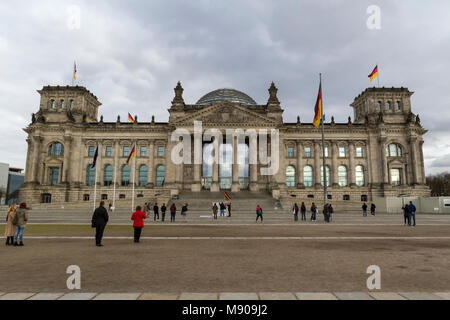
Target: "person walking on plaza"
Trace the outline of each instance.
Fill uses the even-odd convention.
[[[365,203],[362,205],[363,215],[365,218],[367,215],[367,207],[368,207],[366,203]]]
[[[141,211],[141,206],[136,206],[136,211],[132,214],[131,219],[133,221],[134,237],[134,242],[137,243],[139,242],[142,231],[142,229],[144,226],[144,222],[143,220],[147,218],[146,214],[145,213]]]
[[[228,203],[227,207],[228,213],[228,217],[231,217],[231,203],[232,202]]]
[[[177,209],[175,205],[175,203],[173,203],[170,208],[171,220],[169,221],[174,222],[175,222],[176,211]]]
[[[102,241],[104,230],[108,222],[109,218],[109,217],[108,213],[105,207],[105,202],[101,201],[99,207],[95,209],[95,210],[92,217],[92,227],[96,229],[96,233],[95,237],[96,241],[96,246],[103,246]]]
[[[328,208],[328,204],[325,204],[324,207],[323,212],[324,220],[325,222],[329,222],[329,218],[328,214],[329,216]]]
[[[311,208],[310,207],[311,213],[311,221],[316,221],[316,214],[317,208],[314,202],[313,201]]]
[[[154,220],[155,222],[157,218],[159,221],[159,208],[156,202],[155,203],[153,207],[154,216]]]
[[[256,223],[260,217],[261,221],[262,223],[263,221],[263,213],[262,208],[258,205],[257,204],[256,211]]]
[[[306,207],[304,202],[302,202],[300,210],[301,212],[301,219],[302,221],[306,221]]]
[[[6,212],[6,224],[5,229],[6,245],[13,245],[14,241],[15,229],[16,229],[14,225],[13,226],[13,221],[16,213],[17,205],[18,204],[14,203],[10,206],[9,206]]]
[[[163,205],[161,207],[161,214],[162,222],[166,221],[165,220],[165,216],[167,208],[166,207],[164,202]]]
[[[26,206],[26,203],[21,203],[18,209],[15,210],[15,215],[12,222],[16,229],[14,236],[14,246],[23,246],[23,235],[26,224],[28,220],[28,210]],[[19,238],[20,239],[20,243],[18,243]]]
[[[225,208],[225,206],[223,202],[222,202],[219,204],[220,208],[220,216],[224,216]]]
[[[376,207],[374,203],[371,203],[370,212],[371,210],[371,215],[374,216],[375,216],[375,211]]]
[[[409,216],[408,205],[406,205],[402,206],[402,207],[404,218],[404,225],[406,226],[407,224],[410,225],[410,220]]]
[[[213,214],[213,219],[215,219],[216,221],[217,217],[218,207],[216,203],[215,202],[212,208]]]
[[[186,202],[184,206],[182,206],[181,212],[182,217],[183,215],[183,220],[186,221],[187,219],[188,204]]]
[[[416,217],[415,219],[416,208],[414,204],[410,201],[408,208],[410,224],[410,226],[412,222],[413,223],[412,226],[416,226]]]
[[[298,203],[295,203],[292,210],[293,210],[294,220],[294,221],[298,221],[298,216],[299,208],[297,204]]]
[[[334,210],[331,204],[329,204],[328,207],[329,220],[328,222],[332,221],[332,216],[334,212]]]

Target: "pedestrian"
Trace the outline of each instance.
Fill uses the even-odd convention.
[[[171,220],[169,221],[174,222],[175,222],[176,211],[177,209],[175,205],[175,203],[173,203],[170,208]]]
[[[368,207],[366,203],[365,203],[362,205],[363,215],[365,218],[367,215],[367,207]]]
[[[257,204],[256,211],[256,223],[260,217],[261,221],[262,223],[263,221],[263,213],[262,208],[258,205]]]
[[[14,246],[23,246],[23,235],[26,224],[28,220],[28,210],[26,206],[26,203],[21,203],[18,209],[15,210],[15,214],[12,223],[15,226],[16,230],[14,236]],[[20,243],[17,242],[20,237]]]
[[[132,221],[133,219],[134,238],[134,242],[137,243],[139,242],[142,230],[144,226],[144,222],[143,220],[147,218],[146,214],[145,213],[140,210],[142,210],[141,206],[136,206],[136,211],[132,214],[131,219]]]
[[[111,213],[112,209],[112,203],[109,203],[109,210]]]
[[[328,206],[329,221],[328,222],[332,221],[332,216],[334,212],[334,209],[330,203]]]
[[[324,207],[323,212],[324,220],[325,222],[329,222],[328,214],[329,216],[328,208],[328,204],[325,204]]]
[[[146,206],[147,206],[147,212],[146,210],[147,214],[147,215],[150,219],[151,211],[151,202],[148,202]]]
[[[293,207],[293,209],[294,221],[298,221],[298,216],[299,208],[296,202]]]
[[[374,216],[375,216],[375,211],[376,207],[374,203],[371,203],[370,212],[371,210],[371,215]]]
[[[231,203],[232,202],[228,203],[227,207],[228,211],[228,217],[231,217]]]
[[[311,208],[310,207],[311,213],[311,221],[316,221],[316,214],[317,208],[314,202],[313,201]]]
[[[102,241],[104,230],[108,222],[109,218],[109,217],[108,213],[105,207],[105,202],[101,201],[99,207],[95,209],[95,210],[92,217],[92,227],[96,229],[96,233],[95,237],[96,241],[96,246],[103,246]]]
[[[184,207],[183,205],[181,211],[181,215],[183,216],[183,220],[186,221],[187,219],[188,203],[185,203]]]
[[[411,200],[408,206],[408,210],[410,219],[410,226],[412,222],[413,220],[413,222],[412,226],[416,226],[416,217],[415,219],[416,208],[414,204],[413,204]]]
[[[404,218],[404,225],[406,226],[407,224],[410,225],[410,221],[408,209],[408,205],[406,205],[402,206],[402,207]]]
[[[13,245],[14,243],[14,237],[16,228],[13,224],[13,222],[16,212],[17,207],[17,203],[14,203],[10,206],[9,206],[6,212],[6,220],[5,233],[6,241],[5,245]]]
[[[215,202],[212,208],[213,214],[213,219],[215,219],[216,221],[217,217],[218,207],[216,203]]]
[[[304,202],[302,202],[300,210],[301,212],[301,219],[302,221],[306,221],[306,207]]]
[[[166,207],[164,202],[163,205],[161,207],[162,222],[166,221],[165,220],[165,216],[167,208]]]
[[[155,203],[153,207],[154,216],[154,220],[155,222],[157,218],[159,221],[159,208],[156,202]]]
[[[220,206],[220,216],[224,216],[225,206],[223,202],[221,202],[219,206]]]

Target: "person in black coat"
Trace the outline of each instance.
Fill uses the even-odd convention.
[[[156,202],[153,208],[154,214],[154,220],[155,222],[157,218],[159,221],[159,208]]]
[[[101,201],[99,207],[95,209],[95,210],[92,217],[92,227],[96,229],[96,233],[95,237],[96,241],[96,246],[103,246],[101,243],[104,231],[109,219],[109,216],[107,210],[106,210],[104,201]]]
[[[161,207],[162,220],[164,223],[165,219],[165,216],[167,208],[166,207],[164,202],[163,205]]]

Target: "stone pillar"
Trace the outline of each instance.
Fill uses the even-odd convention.
[[[332,180],[330,184],[333,187],[339,187],[338,180],[338,168],[337,164],[338,158],[338,147],[336,142],[334,141],[333,140],[331,144],[332,162],[332,174],[330,175],[332,178]]]
[[[194,156],[190,159],[194,159],[193,164],[193,182],[191,186],[191,191],[196,192],[200,192],[202,187],[201,185],[202,171],[203,144],[202,138],[203,137],[199,136],[198,137],[194,135],[193,137],[194,143]],[[197,153],[199,157],[200,157],[198,162],[201,162],[199,163],[195,163],[195,153]]]
[[[252,156],[256,159],[255,160],[256,163],[252,164],[250,162],[249,167],[249,173],[250,177],[249,190],[252,191],[257,191],[259,190],[258,183],[258,164],[259,154],[258,156],[259,150],[259,138],[257,138],[256,142],[256,146],[254,152],[256,153]],[[251,147],[250,149],[251,142],[249,141],[249,162],[252,155],[250,153],[251,151],[252,153]],[[270,148],[268,147],[267,149],[269,153]]]
[[[73,137],[73,139],[71,143],[70,158],[70,176],[69,180],[71,185],[74,185],[79,186],[81,180],[79,178],[79,169],[82,165],[84,162],[84,150],[81,146],[81,137]]]
[[[409,141],[410,143],[410,155],[411,161],[410,165],[412,172],[412,184],[419,184],[419,166],[418,155],[417,138],[415,137],[411,137]]]
[[[218,192],[220,191],[219,182],[219,156],[220,150],[219,152],[220,143],[217,139],[217,137],[214,137],[213,144],[214,153],[214,157],[212,169],[212,182],[210,191],[213,192]]]
[[[314,177],[315,187],[317,188],[321,188],[321,172],[320,168],[321,164],[320,157],[320,144],[318,140],[314,141]]]
[[[383,180],[382,181],[385,185],[389,184],[389,180],[387,164],[386,151],[386,138],[380,138],[379,143],[381,150],[381,167],[382,165],[381,171]]]
[[[26,140],[28,146],[27,153],[26,163],[25,172],[24,182],[27,183],[32,181],[33,180],[31,174],[32,174],[31,169],[34,162],[32,156],[34,152],[34,150],[32,140],[29,136]]]
[[[303,171],[302,156],[303,146],[300,140],[297,140],[296,150],[297,154],[296,153],[297,157],[297,188],[304,188],[303,180]]]
[[[62,182],[65,183],[69,183],[70,181],[70,175],[69,177],[70,169],[70,164],[71,144],[72,138],[69,136],[64,136],[64,160],[62,168],[63,168],[62,177]]]
[[[39,166],[41,162],[40,155],[41,144],[43,140],[43,138],[39,136],[34,136],[33,139],[33,155],[32,159],[33,159],[31,170],[31,181],[37,183],[42,183],[45,181],[40,181],[39,174]]]
[[[239,192],[240,190],[239,177],[239,173],[238,152],[238,140],[236,136],[233,136],[233,153],[232,174],[232,182],[231,191],[234,192]]]
[[[148,164],[148,180],[147,187],[152,188],[153,188],[155,184],[154,179],[154,169],[155,171],[154,162],[154,140],[151,140],[149,145]]]
[[[354,156],[355,158],[355,146],[353,141],[349,141],[348,146],[349,144],[349,159],[348,178],[350,187],[356,187],[355,165]]]
[[[423,149],[423,145],[424,141],[422,140],[420,140],[419,144],[420,162],[421,163],[417,165],[420,165],[421,175],[421,184],[426,184],[425,170],[424,167]]]

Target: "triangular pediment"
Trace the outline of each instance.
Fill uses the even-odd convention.
[[[193,125],[194,121],[201,121],[204,126],[222,126],[226,127],[247,126],[276,126],[277,122],[273,119],[235,103],[225,102],[220,102],[207,107],[178,119],[174,123],[175,126],[189,126]]]

